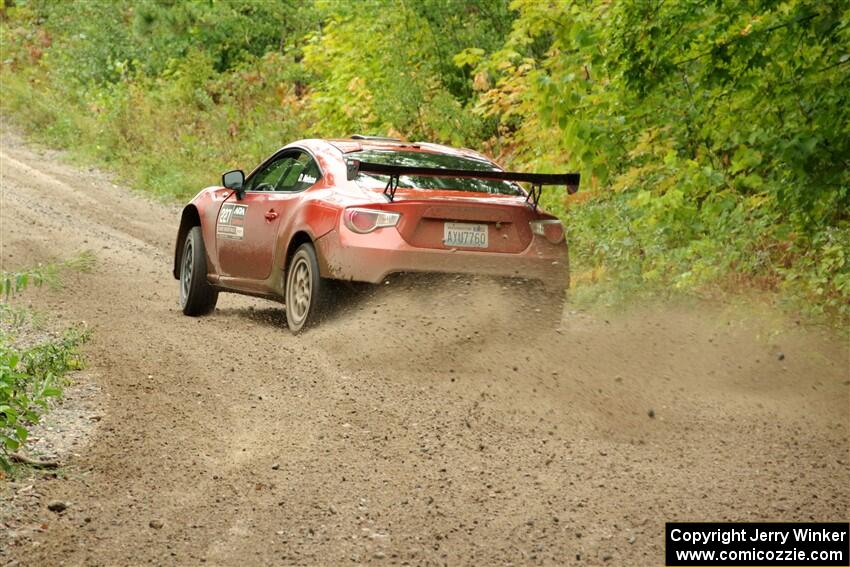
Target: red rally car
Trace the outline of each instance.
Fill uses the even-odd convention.
[[[563,292],[568,283],[568,251],[560,221],[537,206],[543,185],[565,185],[570,193],[578,189],[579,174],[548,175],[507,172],[482,155],[470,150],[370,136],[353,136],[347,139],[297,141],[282,148],[246,175],[240,170],[224,173],[221,185],[202,189],[183,210],[176,242],[173,276],[180,281],[179,296],[183,314],[197,316],[213,311],[220,290],[283,301],[289,328],[295,333],[318,319],[331,291],[330,279],[378,283],[391,273],[414,272],[472,273],[540,280],[550,290]],[[522,189],[517,182],[530,183],[529,190]]]

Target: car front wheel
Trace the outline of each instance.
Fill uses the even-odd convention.
[[[204,315],[213,311],[217,302],[218,292],[207,282],[207,267],[205,249],[200,226],[196,226],[191,229],[186,237],[181,260],[179,300],[183,313],[190,316]]]

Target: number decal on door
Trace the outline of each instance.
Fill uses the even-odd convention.
[[[221,208],[218,220],[216,233],[218,237],[225,239],[240,240],[244,239],[245,227],[245,220],[247,209],[247,205],[225,204]]]

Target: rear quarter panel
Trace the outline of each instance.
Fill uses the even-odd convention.
[[[285,270],[291,243],[298,233],[306,233],[313,242],[335,229],[337,225],[343,205],[342,201],[332,188],[328,187],[323,182],[322,186],[318,186],[306,191],[301,202],[292,215],[285,219],[281,224],[275,255],[275,264],[278,277],[282,277]],[[274,287],[282,291],[283,287],[282,281],[274,281],[275,276],[273,272],[271,282]]]

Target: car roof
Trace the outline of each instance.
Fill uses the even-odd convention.
[[[336,148],[344,154],[366,150],[393,150],[443,154],[485,160],[492,163],[491,159],[480,153],[467,148],[455,148],[445,145],[427,142],[413,142],[383,138],[372,137],[370,138],[345,138],[327,139],[321,140]]]

